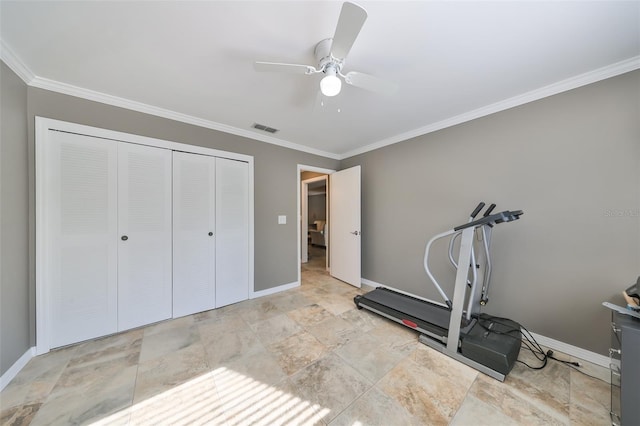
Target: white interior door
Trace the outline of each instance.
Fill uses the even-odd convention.
[[[174,210],[173,223],[173,317],[179,317],[215,308],[215,172],[215,157],[179,152],[173,152],[173,206]]]
[[[50,332],[49,345],[53,348],[117,332],[117,194],[117,145],[99,138],[61,132],[50,131],[45,166],[47,207],[42,232],[46,233],[47,248],[44,258],[48,259],[44,275],[49,281],[50,307],[47,324]]]
[[[118,143],[118,150],[118,308],[118,330],[124,330],[170,318],[172,314],[172,181],[172,155],[170,150],[134,144]]]
[[[216,308],[248,299],[249,294],[249,163],[221,158],[216,158],[216,202],[216,227],[215,234],[216,270]]]
[[[361,287],[361,169],[359,165],[351,168],[330,174],[330,225],[329,230],[331,239],[330,262],[330,271],[331,275],[356,287]]]

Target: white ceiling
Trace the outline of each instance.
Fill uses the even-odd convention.
[[[399,83],[399,91],[391,97],[344,85],[341,93],[321,107],[318,94],[320,75],[258,73],[252,68],[255,60],[285,62],[315,65],[313,50],[318,41],[332,36],[340,13],[341,1],[241,1],[41,2],[1,0],[2,58],[34,85],[143,110],[234,133],[339,158],[418,135],[640,67],[640,2],[592,1],[543,2],[503,1],[359,1],[369,16],[346,61],[343,72],[357,70]],[[255,122],[281,130],[273,136],[249,128]]]

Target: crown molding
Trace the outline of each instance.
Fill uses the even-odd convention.
[[[299,151],[334,159],[339,159],[339,154],[319,150],[270,136],[257,134],[251,131],[200,118],[147,104],[68,84],[36,76],[31,82],[30,86],[106,104],[148,114],[231,134]]]
[[[541,88],[476,109],[414,130],[393,136],[341,154],[320,150],[270,136],[258,134],[249,130],[235,127],[135,101],[37,76],[21,61],[2,39],[0,39],[0,59],[16,73],[27,85],[76,97],[173,120],[264,142],[282,147],[337,160],[342,160],[377,149],[460,124],[547,97],[632,71],[640,69],[640,55],[545,86]]]
[[[340,155],[340,160],[348,158],[390,145],[466,122],[518,106],[544,98],[609,78],[639,69],[640,65],[640,55],[631,58],[548,85],[538,89],[470,111],[426,126],[385,139],[376,142],[360,148],[346,152]]]
[[[339,154],[315,149],[271,136],[258,134],[252,131],[227,125],[166,109],[96,91],[45,78],[37,76],[31,71],[7,45],[4,40],[0,39],[0,59],[28,85],[34,87],[122,108],[173,120],[264,142],[286,148],[334,159],[339,160]]]
[[[32,82],[35,77],[35,75],[15,54],[7,45],[4,40],[0,39],[0,59],[15,73],[28,85]]]

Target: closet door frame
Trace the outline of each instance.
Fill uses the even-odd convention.
[[[36,355],[47,353],[51,348],[51,331],[49,327],[51,295],[47,280],[47,273],[46,266],[49,262],[47,250],[50,242],[47,238],[47,232],[41,230],[47,230],[47,220],[48,203],[46,178],[51,158],[47,148],[51,131],[59,131],[73,133],[104,139],[105,143],[124,142],[161,148],[191,153],[231,159],[248,163],[249,173],[249,186],[248,190],[249,200],[249,251],[248,255],[249,281],[249,298],[253,298],[254,293],[254,160],[252,156],[136,135],[42,117],[36,116],[35,121],[35,248],[36,259],[35,263],[36,329]]]

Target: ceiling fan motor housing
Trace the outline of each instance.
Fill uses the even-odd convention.
[[[336,73],[339,73],[344,63],[343,59],[334,58],[331,54],[332,38],[328,38],[319,42],[315,47],[314,52],[318,66],[317,68],[319,71],[326,72],[328,64],[335,69]]]

